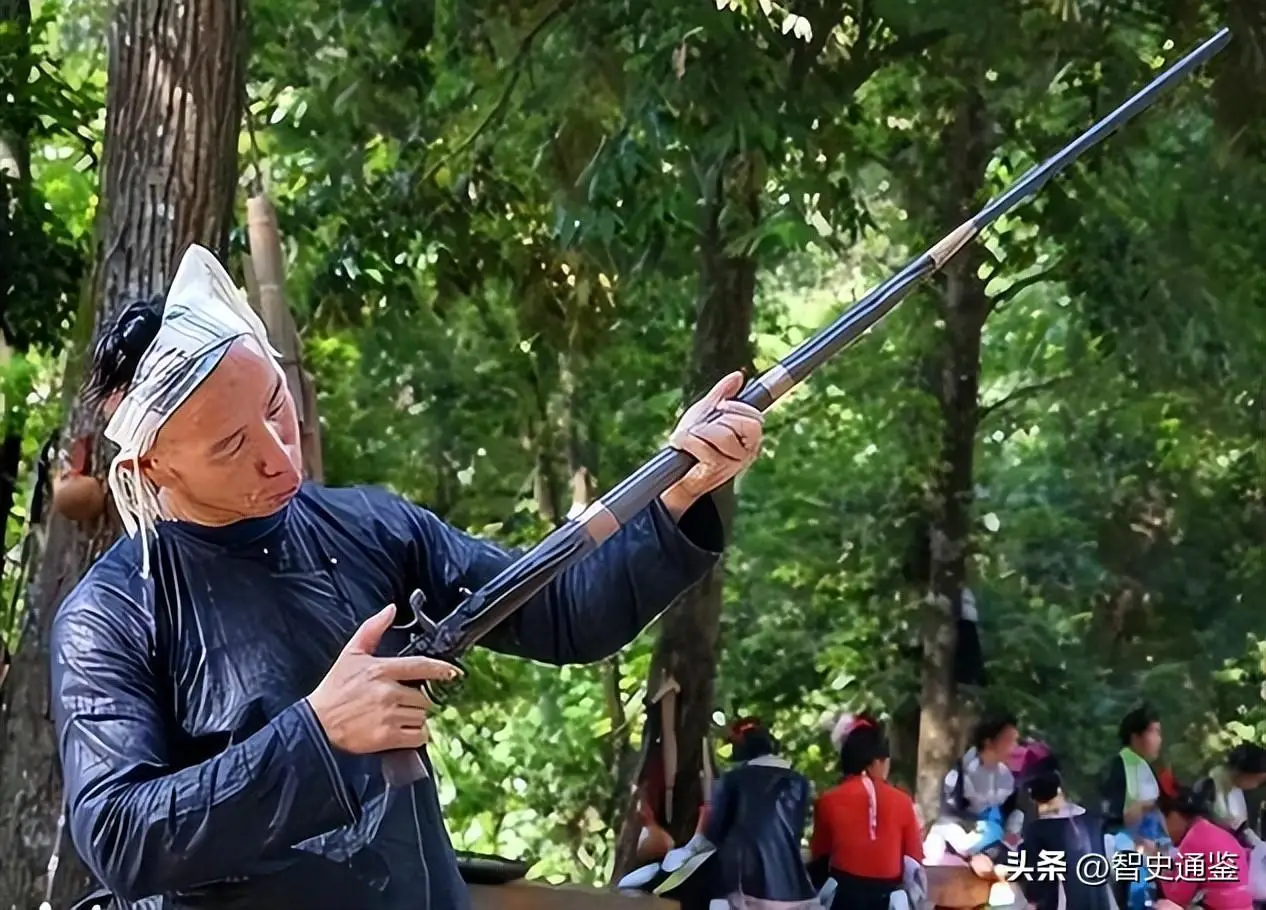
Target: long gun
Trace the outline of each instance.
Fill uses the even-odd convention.
[[[846,348],[893,310],[918,284],[941,270],[961,249],[995,221],[1035,195],[1050,180],[1158,100],[1167,91],[1223,49],[1231,38],[1230,30],[1223,28],[1050,158],[1034,167],[978,212],[869,293],[839,317],[743,388],[737,399],[764,412],[833,356]],[[471,595],[449,615],[437,622],[424,617],[422,592],[414,592],[410,602],[419,624],[413,640],[400,655],[423,655],[454,663],[559,575],[587,555],[688,473],[697,461],[685,451],[667,447],[577,517],[558,528]],[[391,786],[407,785],[427,774],[419,752],[408,750],[384,753],[384,772]],[[446,683],[427,682],[422,686],[436,704],[444,703]]]

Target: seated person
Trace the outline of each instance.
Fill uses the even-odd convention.
[[[842,782],[821,796],[815,805],[810,870],[819,888],[830,879],[836,884],[830,910],[887,910],[894,892],[905,892],[908,864],[917,869],[923,857],[919,826],[911,796],[887,782],[890,764],[890,749],[883,728],[876,719],[863,715],[851,720],[839,738]]]
[[[1076,870],[1083,856],[1102,853],[1104,840],[1101,822],[1082,807],[1067,799],[1063,792],[1061,774],[1051,761],[1045,768],[1030,775],[1025,788],[1036,808],[1036,816],[1025,824],[1022,835],[1026,867],[1044,853],[1062,857],[1066,870]],[[1033,910],[1111,910],[1113,901],[1108,883],[1089,883],[1078,875],[1045,876],[1027,870],[1016,880]]]
[[[1120,750],[1109,763],[1101,788],[1102,812],[1106,826],[1111,830],[1124,830],[1137,841],[1164,840],[1166,836],[1163,820],[1156,810],[1160,792],[1160,784],[1152,765],[1159,757],[1163,740],[1158,715],[1147,704],[1128,712],[1119,726]]]
[[[1235,833],[1244,846],[1252,848],[1262,843],[1262,838],[1250,823],[1245,791],[1255,789],[1266,783],[1266,749],[1251,743],[1243,743],[1233,749],[1222,764],[1212,770],[1208,776],[1197,783],[1194,788],[1211,807],[1212,818]]]
[[[965,858],[988,851],[991,859],[999,860],[1018,843],[1025,815],[1019,808],[1015,777],[1007,763],[1019,743],[1018,723],[1012,714],[997,714],[980,722],[973,732],[971,747],[946,775],[942,788],[940,818],[932,825],[924,845],[924,851],[930,862],[939,862],[947,851]]]
[[[1117,835],[1117,849],[1137,849],[1148,854],[1168,848],[1168,837],[1163,818],[1156,808],[1162,792],[1161,781],[1152,765],[1159,757],[1163,740],[1159,715],[1146,703],[1127,713],[1119,726],[1120,751],[1109,763],[1101,785],[1101,811],[1106,833]],[[1123,910],[1143,910],[1154,897],[1155,884],[1141,879],[1137,881],[1123,880],[1117,883],[1118,901]]]
[[[734,767],[721,776],[714,788],[700,845],[715,848],[715,866],[712,876],[713,904],[737,909],[751,905],[776,906],[781,910],[821,910],[800,851],[812,798],[812,784],[777,754],[777,743],[762,723],[749,717],[731,727]]]
[[[1185,908],[1198,899],[1206,910],[1252,910],[1253,903],[1248,883],[1248,854],[1232,833],[1208,818],[1211,807],[1193,790],[1180,787],[1175,795],[1161,793],[1157,804],[1170,838],[1175,847],[1173,861],[1158,882],[1164,900]],[[1183,857],[1199,855],[1200,859],[1188,860]]]

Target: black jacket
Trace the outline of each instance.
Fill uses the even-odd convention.
[[[1038,817],[1026,823],[1023,834],[1023,849],[1026,865],[1032,867],[1023,873],[1019,883],[1027,900],[1038,910],[1108,910],[1112,907],[1108,884],[1090,881],[1085,871],[1078,873],[1078,865],[1085,856],[1104,854],[1104,827],[1100,819],[1077,806],[1070,805],[1058,814]],[[1043,853],[1051,857],[1058,857],[1063,863],[1062,870],[1053,865],[1048,869],[1042,869],[1040,864]]]
[[[1100,814],[1107,832],[1114,834],[1125,829],[1124,814],[1127,801],[1127,783],[1125,763],[1119,754],[1112,757],[1100,779],[1100,795],[1101,809]]]
[[[426,511],[380,489],[333,490],[307,484],[293,502],[275,516],[212,529],[164,521],[151,552],[153,579],[141,578],[136,540],[122,539],[93,566],[57,612],[52,637],[52,706],[65,774],[71,837],[85,863],[125,908],[237,910],[460,910],[468,905],[431,777],[403,790],[386,790],[379,758],[347,755],[332,749],[306,701],[358,625],[389,602],[404,606],[413,587],[425,591],[429,610],[438,619],[508,563],[510,556],[494,546],[453,529]],[[622,647],[714,564],[723,541],[715,507],[705,498],[677,523],[655,502],[583,561],[562,575],[485,642],[497,650],[555,664],[596,661]],[[392,655],[407,643],[407,632],[391,630],[379,653]]]
[[[812,803],[812,788],[808,780],[782,761],[757,759],[725,772],[714,789],[705,837],[717,847],[714,898],[740,893],[748,897],[776,901],[795,901],[812,899],[816,893],[804,864],[801,845]]]

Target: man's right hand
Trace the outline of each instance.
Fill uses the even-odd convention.
[[[449,663],[424,657],[376,657],[374,653],[395,615],[394,604],[364,622],[354,634],[326,676],[307,700],[332,745],[351,754],[368,754],[397,749],[418,749],[427,742],[427,713],[434,706],[419,688],[404,683],[431,680],[450,681],[461,672]]]

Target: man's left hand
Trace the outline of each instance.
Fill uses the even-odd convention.
[[[758,457],[763,433],[764,414],[755,408],[732,399],[743,387],[743,373],[736,371],[719,381],[706,396],[694,404],[685,412],[669,440],[669,446],[692,454],[698,462],[685,477],[662,495],[662,500],[674,517],[679,517],[698,499],[734,478]],[[714,420],[706,419],[714,412],[721,412]]]

